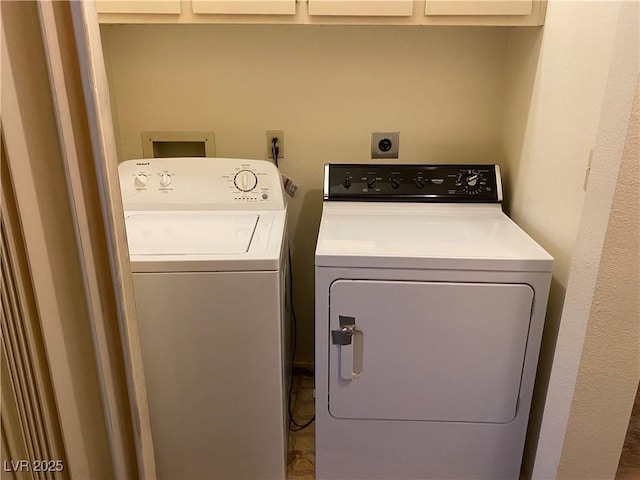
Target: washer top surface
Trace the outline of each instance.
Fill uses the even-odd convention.
[[[316,251],[316,266],[336,267],[393,268],[506,271],[530,271],[551,272],[554,259],[510,219],[503,213],[501,208],[502,190],[499,167],[492,165],[381,165],[329,164],[325,166],[324,203]]]
[[[131,160],[120,164],[119,169],[129,250],[133,272],[230,271],[271,271],[280,269],[286,222],[286,210],[279,171],[269,162],[254,160],[206,158],[163,158],[158,159]]]

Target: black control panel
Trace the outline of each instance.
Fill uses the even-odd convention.
[[[498,203],[502,201],[502,189],[500,171],[498,165],[471,164],[326,164],[324,175],[324,200],[339,201],[427,202],[472,203]]]

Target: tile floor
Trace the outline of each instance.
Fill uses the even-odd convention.
[[[288,469],[287,480],[315,480],[315,422],[300,431],[291,431],[289,435],[288,456]],[[640,480],[640,390],[639,388],[631,419],[615,480]],[[303,424],[314,416],[314,380],[313,373],[307,372],[296,372],[294,378],[292,397],[294,417],[298,423]]]
[[[288,469],[287,480],[313,480],[315,476],[315,422],[304,429],[299,431],[290,431],[289,435],[288,456]],[[306,372],[296,372],[294,375],[292,399],[294,417],[299,424],[304,424],[313,417],[315,408],[314,397],[314,378],[312,373]]]

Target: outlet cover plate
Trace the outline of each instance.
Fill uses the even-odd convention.
[[[371,132],[371,159],[388,158],[392,158],[396,159],[399,158],[399,132]]]
[[[272,138],[276,137],[278,140],[277,144],[278,148],[278,159],[284,158],[285,151],[284,148],[284,130],[266,130],[267,148],[267,159],[273,159],[272,148]]]

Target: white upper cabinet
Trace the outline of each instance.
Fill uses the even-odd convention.
[[[543,24],[546,10],[546,0],[96,0],[100,23],[239,23],[290,24],[396,25],[463,25],[534,26]]]
[[[196,14],[240,14],[275,15],[294,15],[296,12],[296,0],[192,0],[192,11]]]
[[[471,15],[491,16],[496,15],[531,15],[533,8],[533,0],[426,0],[425,15],[458,15],[462,16]]]
[[[96,9],[99,14],[154,14],[181,14],[181,0],[96,0]]]
[[[308,15],[341,16],[411,16],[413,13],[413,0],[308,0]]]

